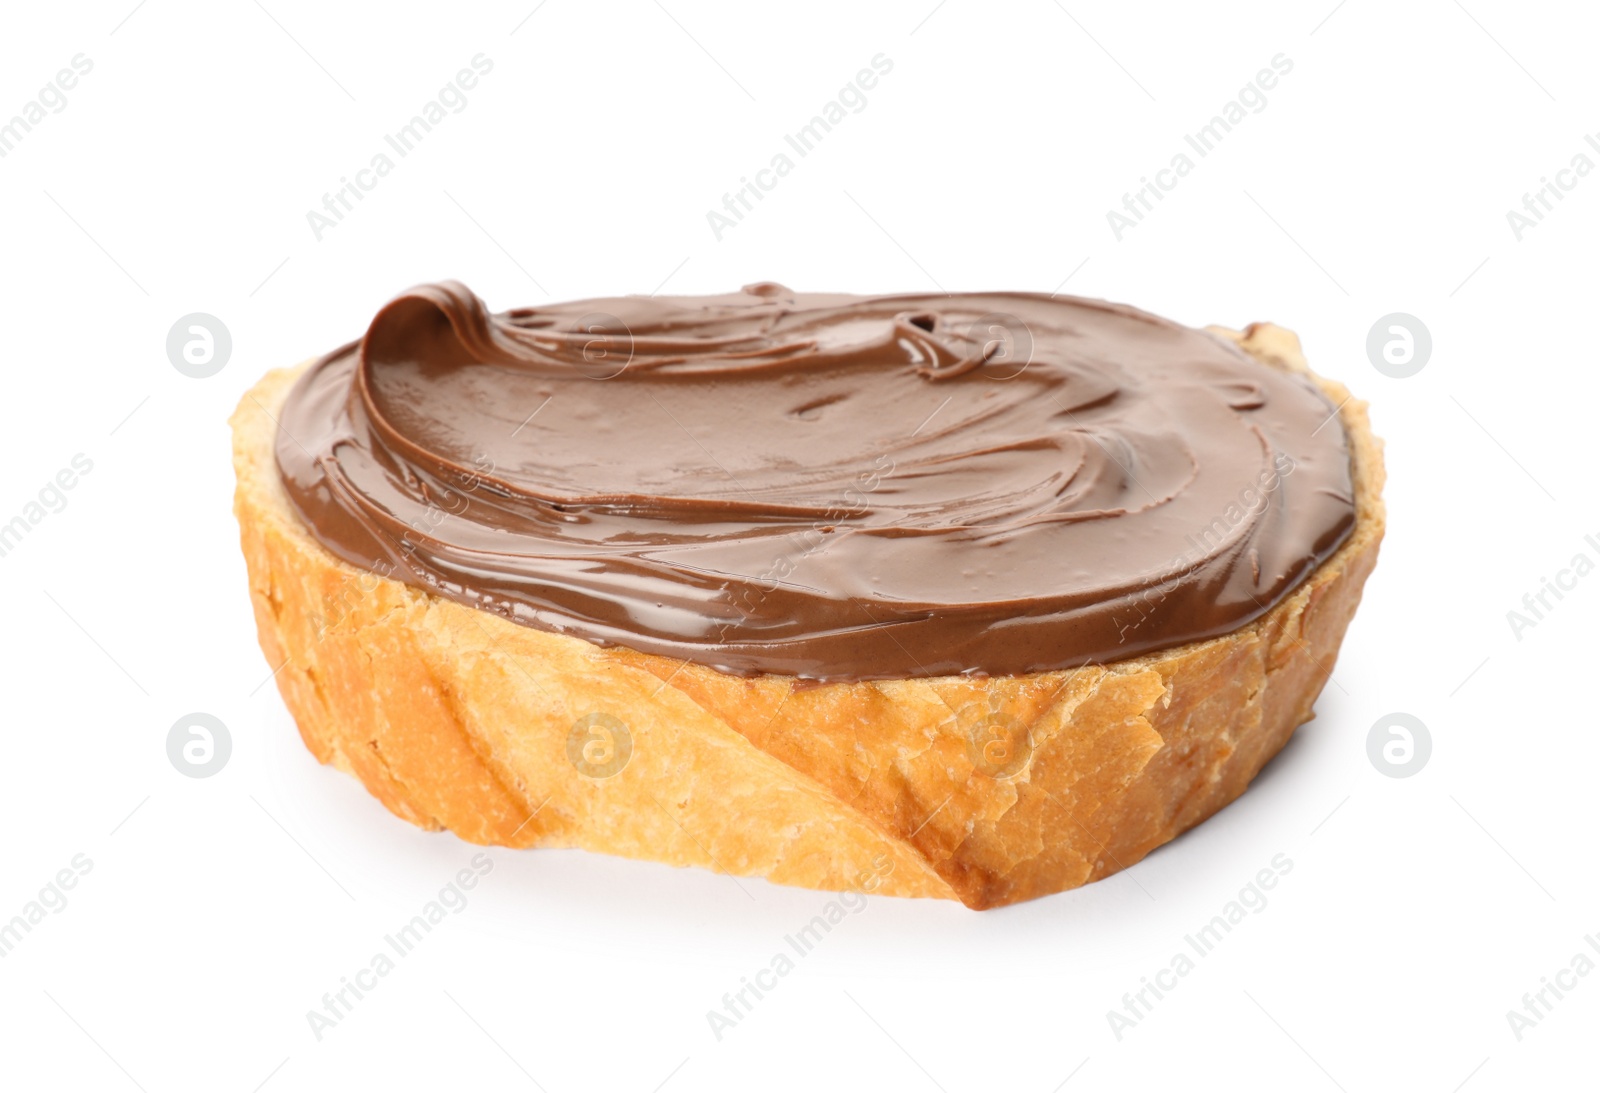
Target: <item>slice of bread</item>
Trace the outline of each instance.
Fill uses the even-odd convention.
[[[1076,670],[984,679],[955,677],[811,686],[777,675],[741,679],[705,667],[525,627],[344,563],[313,540],[287,502],[273,455],[279,410],[301,367],[269,373],[245,396],[232,418],[236,507],[261,645],[306,744],[317,758],[355,775],[393,813],[414,824],[485,845],[574,847],[822,889],[950,898],[982,910],[1068,889],[1122,870],[1235,799],[1312,711],[1377,556],[1383,529],[1381,442],[1371,435],[1365,407],[1337,383],[1316,379],[1338,410],[1350,440],[1357,523],[1347,542],[1271,612],[1227,635],[1140,657]],[[1258,323],[1239,333],[1214,328],[1268,365],[1310,374],[1292,332]]]

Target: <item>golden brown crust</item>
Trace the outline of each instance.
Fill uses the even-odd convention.
[[[425,829],[447,828],[470,842],[514,846],[571,846],[822,889],[864,888],[891,895],[954,898],[981,910],[1078,886],[1123,869],[1233,800],[1311,713],[1377,556],[1384,525],[1381,443],[1370,434],[1365,407],[1336,382],[1317,380],[1339,409],[1351,442],[1358,522],[1348,542],[1263,618],[1226,636],[1104,666],[980,680],[958,677],[804,687],[785,677],[737,678],[695,665],[527,628],[348,565],[313,541],[286,502],[273,455],[276,413],[300,368],[271,372],[245,396],[232,418],[238,518],[261,644],[308,749],[354,775],[393,813]],[[633,752],[619,772],[597,778],[569,758],[569,736],[592,715],[620,723]],[[1310,374],[1293,333],[1258,323],[1241,333],[1213,328],[1267,363]]]

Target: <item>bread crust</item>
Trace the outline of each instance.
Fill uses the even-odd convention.
[[[1350,441],[1357,524],[1345,544],[1267,615],[1222,637],[1104,665],[987,679],[956,677],[814,685],[779,676],[735,677],[695,664],[529,628],[349,565],[313,540],[288,504],[273,455],[278,412],[302,366],[270,372],[244,397],[232,418],[236,506],[261,646],[307,746],[318,759],[353,774],[393,813],[418,826],[486,845],[574,847],[819,889],[955,899],[981,910],[1075,887],[1122,870],[1232,801],[1311,713],[1376,559],[1384,528],[1382,444],[1370,432],[1366,409],[1341,384],[1312,376],[1337,407]],[[1268,323],[1237,332],[1211,327],[1269,365],[1311,375],[1294,334]],[[607,764],[606,738],[632,747],[624,765]]]

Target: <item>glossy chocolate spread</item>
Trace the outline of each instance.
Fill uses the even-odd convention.
[[[1224,340],[1126,307],[1083,299],[1016,293],[867,297],[795,293],[770,283],[725,296],[599,299],[491,314],[466,287],[451,282],[408,291],[378,312],[364,338],[321,359],[298,381],[281,413],[276,455],[290,501],[318,542],[353,564],[529,626],[747,674],[772,673],[829,681],[1034,672],[1116,660],[1232,631],[1266,612],[1341,545],[1355,524],[1349,452],[1335,409],[1308,379],[1261,364]]]

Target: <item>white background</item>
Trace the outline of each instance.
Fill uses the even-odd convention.
[[[94,863],[69,900],[0,961],[0,1083],[10,1088],[201,1090],[396,1088],[1029,1090],[1212,1089],[1488,1090],[1591,1087],[1600,973],[1585,979],[1518,1041],[1505,1016],[1600,933],[1594,850],[1593,626],[1600,576],[1587,578],[1518,641],[1505,616],[1600,533],[1591,487],[1598,176],[1589,176],[1519,242],[1505,216],[1600,132],[1592,9],[1504,0],[1126,5],[1095,0],[793,5],[561,0],[342,8],[299,0],[14,5],[0,37],[0,120],[82,52],[94,69],[0,164],[0,294],[6,322],[2,523],[80,452],[94,468],[0,565],[6,614],[0,920],[19,912],[78,853]],[[1124,300],[1193,324],[1269,319],[1299,330],[1314,366],[1366,397],[1388,446],[1390,535],[1318,714],[1239,802],[1128,872],[1080,890],[981,915],[951,903],[872,899],[718,1042],[705,1018],[829,899],[818,893],[572,852],[493,852],[493,871],[455,914],[319,1042],[307,1020],[476,850],[410,828],[303,749],[257,647],[233,518],[226,415],[259,375],[356,337],[376,307],[411,283],[461,277],[496,309],[597,294],[724,291],[755,280],[851,291],[1057,290]],[[1105,214],[1280,52],[1295,66],[1255,113],[1119,243]],[[319,243],[305,215],[479,52],[495,65],[469,98]],[[715,240],[705,216],[880,52],[894,71],[741,225]],[[1279,852],[1295,863],[1269,900],[1119,1041],[1105,1018]],[[219,716],[232,732],[232,760],[211,779],[183,778],[166,758],[167,729],[192,710]],[[226,322],[235,348],[220,375],[190,380],[168,363],[164,339],[177,317],[198,310]],[[1409,380],[1381,376],[1364,349],[1375,319],[1399,310],[1422,318],[1435,340],[1429,365]],[[1386,778],[1366,757],[1368,729],[1393,710],[1426,722],[1434,754],[1417,776]]]

